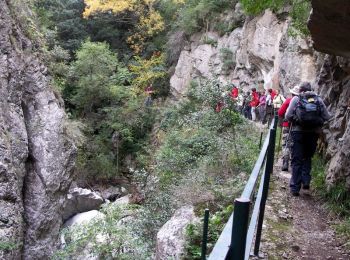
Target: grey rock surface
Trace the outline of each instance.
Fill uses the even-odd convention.
[[[88,189],[85,189],[76,187],[70,190],[65,201],[63,208],[62,216],[63,220],[64,221],[76,214],[79,213],[99,209],[102,204],[104,203],[104,199],[96,193]]]
[[[187,225],[198,220],[195,215],[193,206],[184,206],[176,211],[172,218],[167,222],[163,226],[157,233],[157,239],[156,258],[157,260],[170,259],[180,259],[184,251],[185,237],[185,229]]]
[[[42,64],[33,50],[32,42],[26,37],[23,24],[20,28],[17,23],[18,19],[11,1],[0,0],[0,209],[0,237],[2,242],[16,249],[0,251],[0,259],[48,259],[58,244],[59,231],[62,223],[61,210],[68,189],[72,179],[72,169],[74,164],[76,149],[65,133],[64,124],[66,117],[59,97],[50,87],[46,66]]]

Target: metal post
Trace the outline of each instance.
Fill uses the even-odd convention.
[[[201,258],[202,260],[206,260],[207,243],[208,233],[209,215],[209,209],[205,209],[204,219],[203,230],[202,245]]]
[[[270,137],[268,151],[266,164],[265,169],[265,177],[263,181],[263,188],[262,197],[260,205],[259,217],[258,221],[256,237],[255,241],[254,254],[256,256],[258,256],[260,247],[261,236],[262,232],[262,228],[264,217],[265,207],[268,194],[269,184],[270,180],[270,176],[273,171],[274,159],[275,146],[276,136],[276,129],[271,129],[270,132]]]
[[[235,200],[233,221],[231,241],[229,257],[228,259],[237,260],[244,260],[245,254],[246,241],[248,225],[249,220],[250,200],[246,198],[239,198]]]
[[[259,147],[259,151],[261,148],[263,135],[263,132],[261,132],[260,135]]]

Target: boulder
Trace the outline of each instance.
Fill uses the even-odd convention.
[[[92,190],[80,188],[77,187],[70,190],[67,196],[63,210],[62,217],[64,221],[76,214],[79,213],[97,209],[104,203],[104,199],[95,192],[90,191]]]
[[[181,259],[182,254],[184,253],[185,237],[185,230],[187,225],[196,221],[197,219],[195,215],[193,206],[184,206],[176,211],[172,218],[161,228],[157,234],[156,257],[157,260],[170,259]]]
[[[102,213],[96,210],[92,210],[90,211],[77,214],[71,218],[67,220],[64,224],[64,226],[65,228],[83,224],[87,224],[93,220],[101,218],[104,218],[105,215]]]
[[[122,193],[121,188],[113,186],[109,187],[108,188],[101,191],[100,192],[101,195],[105,200],[114,201],[122,195]]]
[[[130,204],[131,195],[127,195],[125,196],[124,196],[118,199],[113,202],[113,205],[117,205],[121,206],[125,205],[123,206]]]

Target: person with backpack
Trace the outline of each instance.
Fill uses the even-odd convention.
[[[299,95],[292,98],[286,113],[285,117],[291,124],[291,134],[292,142],[291,153],[292,161],[291,159],[292,175],[290,181],[290,191],[293,196],[299,196],[300,189],[308,190],[310,188],[311,174],[310,176],[311,168],[311,161],[317,146],[317,141],[323,125],[331,117],[322,99],[312,91],[310,83],[306,82],[300,85],[300,91]]]

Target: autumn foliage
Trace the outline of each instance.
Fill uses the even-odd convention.
[[[83,15],[87,18],[99,12],[106,12],[110,11],[116,14],[122,13],[127,11],[132,12],[138,17],[138,21],[133,31],[133,33],[127,40],[130,46],[136,54],[141,53],[144,47],[146,41],[164,30],[164,22],[163,18],[159,12],[154,8],[155,0],[107,0],[103,1],[99,0],[85,0],[86,8]]]

